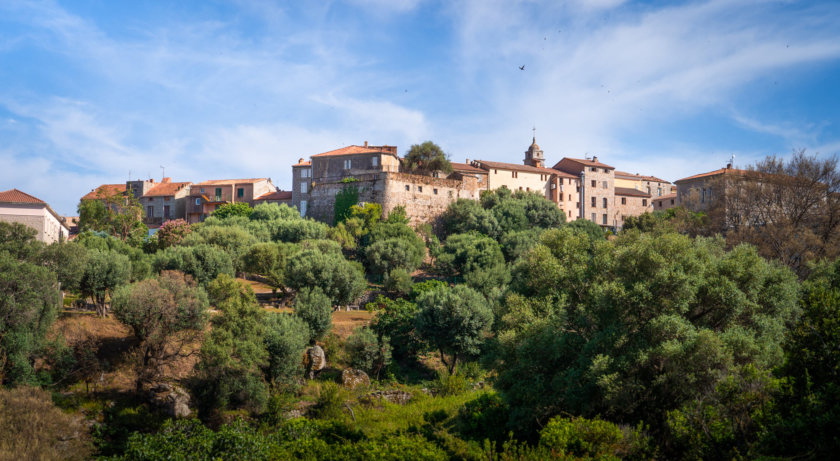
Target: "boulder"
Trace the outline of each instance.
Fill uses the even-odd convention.
[[[190,408],[190,395],[182,388],[165,383],[161,383],[150,388],[149,396],[149,400],[151,404],[165,412],[168,416],[176,418],[189,417],[192,412]]]
[[[319,345],[314,345],[306,350],[306,375],[309,379],[313,379],[318,372],[326,367],[326,359],[324,351]]]
[[[362,370],[350,368],[344,370],[342,373],[342,383],[345,388],[354,389],[360,386],[370,386],[370,377]]]

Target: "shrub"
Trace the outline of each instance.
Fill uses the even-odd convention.
[[[378,337],[376,333],[367,327],[357,327],[347,340],[345,347],[350,358],[350,363],[352,367],[364,370],[367,373],[378,378],[380,372],[390,363],[391,355],[391,347],[387,336]]]
[[[366,248],[365,253],[368,266],[368,271],[372,274],[380,276],[384,276],[394,269],[402,269],[408,272],[414,271],[422,262],[425,255],[425,247],[422,241],[416,235],[413,239],[391,238],[376,241]]]
[[[425,349],[425,345],[416,333],[414,321],[418,310],[417,305],[404,299],[392,300],[381,295],[373,302],[367,304],[366,308],[377,313],[371,323],[371,329],[381,338],[390,337],[390,343],[393,349],[393,354],[398,357],[404,359],[416,356],[420,352]]]
[[[462,375],[450,373],[446,371],[438,371],[436,377],[430,386],[430,387],[434,394],[441,397],[461,394],[469,388],[469,384],[465,378]]]
[[[363,274],[356,265],[352,264],[340,255],[334,254],[323,254],[315,250],[310,249],[301,251],[290,258],[287,270],[287,283],[289,287],[299,290],[305,287],[319,287],[330,299],[332,304],[345,306],[357,298],[365,288],[366,284]]]
[[[318,239],[326,239],[328,226],[322,223],[308,219],[298,219],[296,220],[288,220],[277,222],[272,239],[276,241],[297,243],[303,240]]]
[[[268,355],[267,376],[274,384],[292,384],[299,378],[303,376],[303,367],[301,358],[310,338],[310,329],[306,322],[298,317],[286,314],[276,314],[268,316],[266,324],[265,345]]]
[[[318,286],[311,288],[303,288],[298,294],[295,300],[294,308],[296,316],[305,322],[309,326],[310,339],[321,339],[328,333],[332,326],[332,315],[333,309],[330,300]]]
[[[384,282],[384,288],[389,292],[402,295],[407,295],[411,291],[413,283],[411,275],[404,269],[400,268],[395,268],[390,271]]]
[[[481,440],[488,439],[495,442],[503,442],[508,436],[505,424],[509,416],[509,409],[500,396],[495,393],[487,392],[472,400],[465,403],[463,407],[459,410],[456,425],[457,430],[463,437],[474,440]]]
[[[221,219],[235,216],[250,217],[254,210],[246,203],[242,202],[238,202],[236,203],[227,203],[220,206],[212,212],[212,216]]]
[[[159,252],[154,255],[152,264],[156,272],[160,272],[164,270],[176,270],[192,276],[200,285],[205,286],[221,274],[234,275],[234,268],[232,260],[229,254],[215,246],[203,244],[192,246],[181,246],[171,247]]]
[[[285,204],[267,203],[262,203],[255,206],[250,216],[250,219],[256,221],[292,220],[296,220],[301,219],[300,214],[296,209]]]
[[[191,226],[189,223],[182,219],[178,219],[174,220],[169,220],[163,223],[155,234],[158,242],[158,248],[163,249],[177,245],[192,231]]]
[[[345,403],[346,393],[338,384],[331,382],[322,382],[318,390],[317,403],[310,411],[313,417],[321,419],[337,419],[342,418],[345,408]]]

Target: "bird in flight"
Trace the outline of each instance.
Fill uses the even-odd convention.
[[[521,70],[525,70],[525,65],[521,65],[523,66],[519,66],[520,71]]]

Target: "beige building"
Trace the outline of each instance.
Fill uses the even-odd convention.
[[[677,206],[677,192],[672,192],[668,194],[658,197],[652,199],[654,211],[663,211]]]
[[[186,208],[188,222],[193,223],[200,222],[221,205],[231,203],[245,203],[253,207],[255,203],[255,199],[263,195],[276,191],[277,189],[272,183],[270,178],[255,178],[248,179],[212,180],[191,185],[188,202]]]
[[[286,191],[278,190],[273,192],[267,193],[255,199],[254,202],[255,206],[264,203],[285,204],[292,207],[292,191]]]
[[[581,217],[588,219],[604,227],[614,227],[618,225],[615,215],[614,195],[615,182],[614,167],[599,162],[597,156],[590,159],[564,158],[553,167],[555,169],[580,178],[580,197]]]
[[[644,191],[633,188],[615,187],[615,207],[614,205],[615,214],[613,218],[615,227],[619,228],[623,227],[625,218],[629,216],[638,216],[647,212],[653,211],[652,201],[650,194]]]
[[[720,189],[722,181],[725,175],[744,175],[748,171],[733,168],[731,163],[724,168],[709,172],[695,175],[675,181],[677,189],[676,193],[677,197],[677,205],[684,207],[693,211],[708,211],[711,207],[712,201],[716,199],[723,193]]]
[[[16,189],[0,192],[0,221],[21,223],[35,230],[37,240],[48,244],[69,239],[69,230],[64,219],[51,209],[48,204],[35,197]]]
[[[647,176],[638,174],[634,174],[621,171],[615,171],[615,187],[633,189],[645,192],[653,198],[659,197],[672,193],[672,186],[668,181],[652,176]]]

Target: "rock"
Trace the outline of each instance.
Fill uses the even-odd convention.
[[[326,367],[326,360],[324,350],[319,345],[315,345],[307,349],[306,354],[307,364],[306,371],[306,375],[309,379],[313,379],[318,372]]]
[[[412,394],[408,392],[399,390],[389,390],[387,391],[376,391],[366,395],[360,399],[363,403],[372,404],[378,401],[386,400],[388,402],[400,405],[406,405],[412,398]]]
[[[354,389],[359,386],[370,386],[370,378],[363,370],[349,368],[342,371],[342,383],[345,388]]]
[[[189,417],[192,412],[190,408],[190,396],[184,389],[164,383],[160,383],[150,389],[149,400],[152,405],[164,411],[168,416],[176,418]]]

